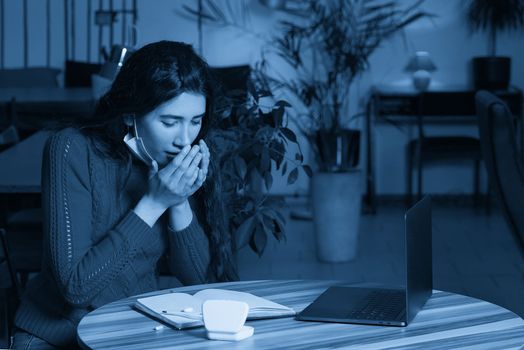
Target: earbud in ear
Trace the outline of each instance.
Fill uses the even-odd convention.
[[[134,122],[135,116],[132,114],[126,114],[128,115],[124,115],[123,119],[125,124],[128,126],[132,127]]]

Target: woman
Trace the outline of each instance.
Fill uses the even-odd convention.
[[[220,183],[210,151],[205,141],[215,118],[213,85],[207,65],[187,44],[163,41],[147,45],[135,52],[123,66],[109,91],[100,100],[95,111],[95,124],[61,130],[50,138],[45,148],[42,184],[42,197],[44,213],[44,252],[42,272],[29,282],[15,320],[14,348],[49,347],[70,348],[76,346],[76,328],[82,316],[103,304],[129,296],[160,289],[158,276],[163,267],[180,281],[171,286],[202,283],[219,280],[235,280],[237,276],[231,256],[231,242],[225,226],[220,198]]]

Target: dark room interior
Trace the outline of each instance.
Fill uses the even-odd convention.
[[[184,348],[308,349],[327,348],[372,349],[524,349],[524,44],[524,0],[176,0],[0,0],[0,348],[122,348],[131,349]],[[370,298],[359,316],[305,320],[303,310],[332,285],[384,292],[384,286],[401,294],[398,328],[383,313],[369,322]],[[223,304],[202,301],[171,311],[162,303],[160,313],[138,306],[139,297],[196,292],[210,287],[247,293],[217,297]],[[180,330],[175,317],[199,322]],[[415,211],[429,201],[430,215],[422,218]],[[256,308],[253,294],[273,304]],[[343,296],[330,311],[345,311]],[[171,148],[165,152],[154,149],[163,142]],[[422,231],[428,233],[427,247],[422,247]]]

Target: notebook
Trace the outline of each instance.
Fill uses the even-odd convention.
[[[366,288],[343,286],[331,286],[312,303],[296,316],[298,320],[379,325],[402,326],[407,326],[430,297],[432,293],[432,244],[431,221],[431,199],[427,196],[418,202],[405,213],[405,253],[406,284],[404,289],[390,288]]]
[[[268,318],[295,316],[295,312],[293,309],[261,297],[256,296],[250,293],[221,289],[214,289],[210,288],[198,292],[192,295],[185,293],[168,293],[144,298],[140,298],[135,302],[134,307],[143,313],[179,329],[194,327],[203,325],[202,304],[207,300],[229,300],[242,301],[247,303],[249,307],[248,320]]]

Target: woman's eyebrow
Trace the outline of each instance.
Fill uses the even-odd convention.
[[[163,114],[159,116],[162,118],[168,118],[180,120],[181,119],[185,119],[185,117],[176,115],[168,114]],[[205,113],[198,115],[192,117],[191,119],[199,119],[204,117]]]

